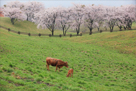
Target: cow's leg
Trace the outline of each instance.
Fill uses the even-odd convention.
[[[49,69],[49,65],[47,63],[47,70],[51,71]]]
[[[57,65],[56,68],[55,73],[57,69]]]
[[[62,68],[64,66],[60,66],[59,68],[59,72],[61,67]]]
[[[46,62],[46,67],[48,71],[48,64]]]
[[[49,70],[49,65],[47,60],[46,63],[47,70]]]
[[[70,76],[71,78],[71,74],[70,72]]]
[[[69,73],[68,76],[69,78]]]
[[[60,72],[60,68],[61,68],[60,66],[58,71]]]
[[[50,72],[49,66],[48,64],[48,69]]]
[[[73,72],[72,74],[72,79],[73,77]]]
[[[59,67],[59,71],[60,73],[60,68],[62,67]]]

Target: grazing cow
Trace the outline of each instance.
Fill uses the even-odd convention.
[[[71,78],[71,74],[73,78],[73,69],[70,69],[68,72],[67,76],[68,78],[70,76]]]
[[[49,69],[49,65],[56,66],[56,69],[55,72],[57,69],[58,66],[59,68],[58,72],[60,69],[61,68],[64,66],[68,68],[68,63],[63,61],[62,60],[49,57],[47,57],[46,60],[46,66],[48,71]]]

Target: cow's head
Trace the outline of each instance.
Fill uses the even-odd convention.
[[[65,67],[69,68],[68,67],[68,64],[69,63],[65,62]]]
[[[66,77],[69,77],[69,75],[68,73]]]

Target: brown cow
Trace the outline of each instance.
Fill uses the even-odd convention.
[[[57,69],[58,66],[60,71],[60,67],[61,68],[64,66],[68,68],[68,63],[63,61],[62,60],[49,57],[47,57],[46,60],[46,66],[48,71],[49,69],[49,65],[56,66],[56,69],[55,72]]]
[[[71,78],[71,74],[73,78],[73,69],[70,69],[68,72],[67,76],[68,78],[70,76]]]

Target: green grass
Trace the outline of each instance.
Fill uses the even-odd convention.
[[[51,34],[51,31],[47,29],[46,30],[44,29],[37,29],[37,25],[31,22],[27,21],[16,21],[14,25],[12,25],[10,19],[6,17],[0,17],[0,25],[5,27],[8,28],[13,29],[11,30],[17,31],[29,33],[38,34],[40,33],[45,34]],[[55,30],[54,32],[54,36],[55,35],[63,34],[64,33],[60,30]],[[67,32],[67,34],[77,34],[72,32],[71,32]]]
[[[92,34],[90,38],[90,35],[83,35],[83,36],[78,38],[76,37],[69,38],[65,38],[63,39],[69,40],[74,42],[78,42],[87,44],[91,44],[101,46],[107,49],[112,49],[116,50],[120,53],[127,54],[131,54],[135,56],[136,56],[136,30],[131,30],[127,31],[121,31],[109,33],[109,32],[102,33]]]
[[[67,91],[65,90],[72,91],[136,91],[136,60],[135,51],[130,53],[125,51],[120,51],[120,48],[125,49],[130,49],[135,48],[135,41],[136,34],[135,36],[136,31],[135,30],[110,33],[93,34],[92,36],[86,35],[74,37],[64,37],[60,38],[56,37],[36,37],[23,35],[19,35],[8,31],[4,29],[0,28],[0,91]],[[55,67],[50,66],[50,71],[47,71],[46,66],[46,57],[51,57],[60,59],[68,62],[69,68],[64,67],[62,68],[60,72],[55,72]],[[21,26],[26,26],[24,25],[20,25],[20,27],[14,26],[7,22],[5,22],[10,20],[3,18],[5,19],[1,19],[5,27],[12,27],[18,30],[23,30]],[[67,73],[70,68],[73,68],[74,70],[73,78],[66,78]],[[36,27],[33,23],[32,26],[35,26],[31,31],[36,34]],[[30,22],[24,21],[28,25],[29,25],[27,29],[31,28]],[[120,46],[116,46],[115,43],[121,44]],[[127,43],[129,47],[124,47]],[[18,22],[19,24],[24,22]],[[56,35],[57,33],[60,31],[56,31]],[[114,47],[119,47],[115,49]],[[132,35],[134,38],[133,40]]]

